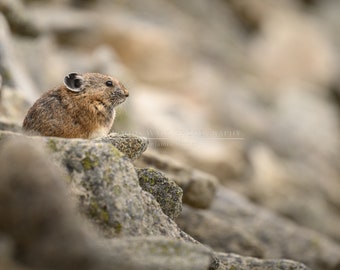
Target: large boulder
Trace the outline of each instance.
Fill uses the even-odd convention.
[[[52,158],[65,170],[64,179],[69,185],[70,192],[77,198],[80,211],[84,214],[95,224],[100,228],[102,233],[107,237],[124,236],[153,235],[162,235],[170,237],[195,241],[179,229],[175,223],[167,216],[163,212],[158,203],[150,193],[143,191],[139,185],[137,174],[129,158],[121,152],[110,143],[78,139],[68,139],[49,137],[29,137],[32,142],[44,144],[48,149]],[[0,140],[12,137],[20,137],[24,136],[17,133],[2,131],[0,134]],[[138,145],[142,146],[138,149],[143,149],[146,147],[140,144],[140,140],[137,140]],[[132,139],[128,140],[129,145]]]
[[[222,252],[232,252],[242,255],[259,257],[264,259],[283,258],[300,261],[313,269],[317,270],[336,269],[336,266],[340,265],[340,246],[335,242],[323,235],[300,226],[265,209],[251,203],[241,196],[224,188],[220,187],[215,200],[209,210],[202,210],[186,207],[183,208],[182,214],[176,221],[181,228],[199,241],[212,247],[214,250]]]
[[[267,261],[228,254],[219,254],[202,245],[179,229],[171,219],[164,214],[160,206],[153,196],[140,188],[136,172],[129,158],[115,148],[112,144],[87,140],[40,137],[28,137],[15,133],[1,131],[0,136],[0,232],[0,266],[8,270],[61,269],[109,270],[114,269],[189,269],[229,269],[238,265],[246,270],[255,266],[266,269],[308,269],[300,263],[282,260]],[[157,172],[155,180],[162,179]],[[40,149],[42,146],[47,153]],[[79,215],[78,210],[84,215]]]
[[[12,270],[56,269],[61,270],[81,269],[85,270],[134,269],[183,269],[187,270],[202,269],[207,269],[212,259],[212,254],[211,250],[200,245],[189,243],[177,239],[150,237],[127,238],[111,240],[104,240],[95,235],[93,231],[79,215],[74,206],[74,201],[70,198],[68,187],[65,182],[61,181],[63,177],[60,171],[36,142],[29,141],[16,138],[7,143],[1,142],[0,163],[1,180],[0,185],[0,265],[1,269]],[[129,207],[126,211],[120,211],[129,215]],[[162,218],[162,213],[159,218],[160,223]],[[164,226],[164,232],[169,229]],[[139,225],[142,230],[143,225]],[[157,225],[153,224],[150,228]]]

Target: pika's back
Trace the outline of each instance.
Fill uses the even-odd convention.
[[[129,94],[123,84],[113,77],[97,73],[87,73],[83,74],[75,73],[71,73],[64,77],[64,84],[47,92],[40,97],[29,110],[23,122],[23,129],[28,133],[46,136],[51,136],[69,138],[92,138],[107,135],[112,127],[115,116],[115,107],[126,100]]]

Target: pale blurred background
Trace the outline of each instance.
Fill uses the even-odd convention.
[[[182,163],[216,175],[221,184],[244,195],[253,201],[304,226],[323,233],[340,242],[340,82],[339,77],[340,13],[340,1],[336,0],[151,0],[72,0],[38,1],[0,0],[0,9],[4,15],[0,15],[0,68],[3,84],[1,91],[1,118],[21,124],[27,109],[42,92],[60,84],[68,72],[99,72],[113,75],[123,82],[130,92],[129,100],[120,107],[113,131],[133,133],[150,138],[150,147],[172,157]]]

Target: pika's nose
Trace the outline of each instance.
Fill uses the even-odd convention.
[[[125,97],[129,97],[129,92],[128,91],[124,86],[122,89],[123,94]]]

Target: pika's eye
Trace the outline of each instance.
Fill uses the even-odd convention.
[[[106,86],[111,87],[113,86],[113,82],[111,81],[106,81],[105,85],[106,83]]]

